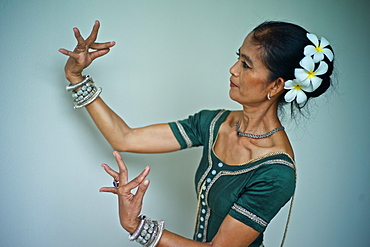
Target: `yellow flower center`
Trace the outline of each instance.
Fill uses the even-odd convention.
[[[295,90],[301,90],[302,86],[297,84],[295,84],[294,87]]]
[[[311,70],[309,71],[307,71],[308,77],[309,78],[315,77],[315,72]]]
[[[320,46],[316,46],[315,49],[317,52],[322,52],[323,50],[324,49]]]

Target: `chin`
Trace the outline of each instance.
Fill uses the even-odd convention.
[[[240,102],[236,96],[235,93],[231,92],[233,91],[232,88],[229,90],[229,95],[230,99],[240,104]]]

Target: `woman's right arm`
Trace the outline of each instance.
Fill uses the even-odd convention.
[[[130,128],[114,111],[110,109],[100,97],[99,97],[90,104],[86,106],[86,108],[97,126],[106,139],[110,144],[114,150],[125,152],[146,153],[159,153],[175,151],[180,149],[180,146],[168,124],[157,124],[135,129]]]
[[[115,112],[110,109],[100,97],[85,107],[97,126],[114,150],[127,152],[148,153],[158,153],[175,151],[180,149],[180,145],[177,141],[168,124],[158,124],[136,129],[130,128]],[[92,63],[96,58],[106,55],[115,44],[115,42],[95,43],[100,25],[97,20],[90,35],[87,39],[83,39],[78,29],[74,27],[74,33],[78,43],[75,49],[72,52],[65,49],[58,50],[63,54],[69,56],[69,58],[65,66],[65,74],[68,81],[73,85],[83,81],[82,71]],[[93,48],[93,52],[88,50]]]

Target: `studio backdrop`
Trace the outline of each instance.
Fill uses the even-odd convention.
[[[77,26],[85,38],[90,32],[95,20],[100,20],[101,26],[98,42],[113,41],[117,43],[105,57],[97,59],[84,73],[91,75],[103,91],[101,95],[109,106],[134,127],[183,119],[203,109],[240,109],[239,105],[229,99],[229,69],[237,59],[235,53],[241,45],[245,36],[257,25],[266,20],[283,20],[301,25],[311,32],[329,39],[336,53],[335,89],[310,104],[310,114],[292,121],[287,113],[283,122],[294,147],[298,171],[298,181],[294,206],[286,243],[286,247],[330,246],[334,247],[369,246],[370,212],[370,168],[368,159],[370,110],[368,71],[370,54],[369,1],[329,0],[262,0],[200,1],[142,0],[130,1],[62,0],[0,0],[0,86],[0,246],[8,247],[79,246],[138,246],[129,241],[118,220],[116,195],[98,193],[100,187],[111,185],[111,179],[99,165],[106,162],[116,168],[112,150],[95,126],[84,109],[74,110],[71,95],[64,90],[67,84],[63,69],[67,57],[58,52],[59,48],[73,49],[76,44],[72,29]],[[201,148],[172,153],[150,155],[122,153],[132,178],[148,165],[152,167],[150,176],[151,184],[144,201],[143,212],[152,218],[165,220],[167,229],[186,237],[192,238],[197,203],[194,185],[194,174],[201,155]],[[278,246],[283,233],[288,209],[284,207],[267,229],[266,247]]]

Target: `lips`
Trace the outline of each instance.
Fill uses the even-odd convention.
[[[230,87],[239,87],[235,84],[234,84],[230,79]]]

